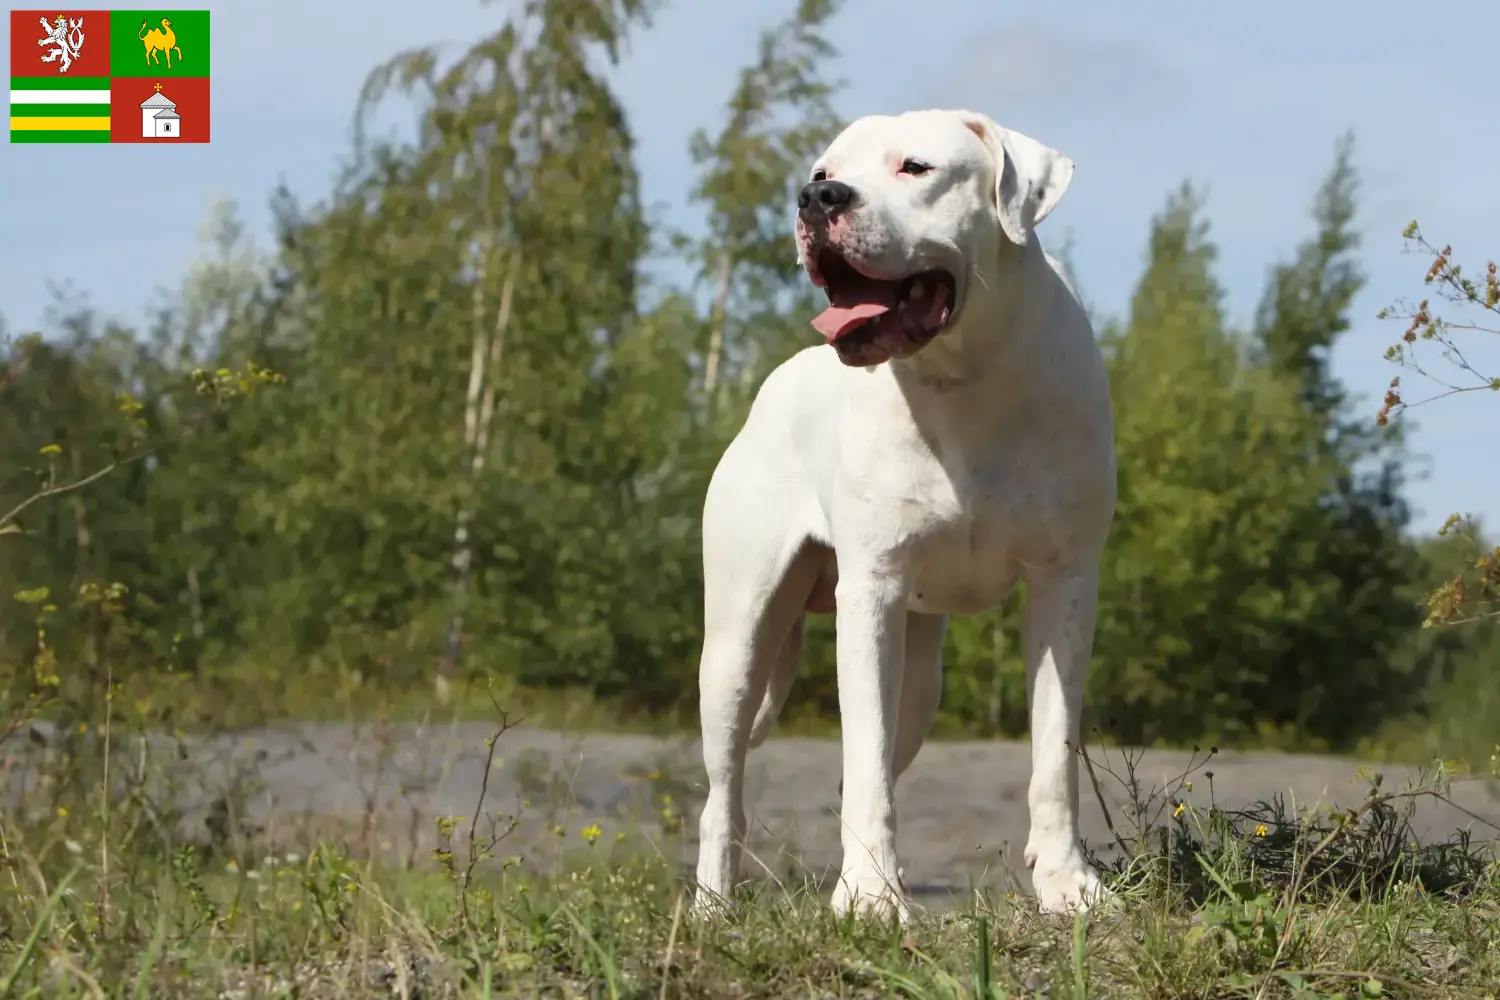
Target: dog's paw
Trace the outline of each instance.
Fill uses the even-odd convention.
[[[895,885],[873,873],[845,872],[834,889],[830,904],[836,914],[845,915],[852,911],[859,918],[887,921],[894,919],[904,925],[910,918],[909,907],[898,878]]]
[[[722,919],[730,916],[734,909],[733,900],[700,886],[696,891],[689,911],[692,918],[700,921]]]
[[[1096,907],[1106,899],[1106,892],[1098,876],[1079,856],[1056,866],[1037,865],[1032,872],[1033,887],[1041,913],[1082,913]]]

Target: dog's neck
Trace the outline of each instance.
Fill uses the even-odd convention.
[[[1025,383],[1030,367],[1027,356],[1037,348],[1036,339],[1062,283],[1046,258],[1035,233],[1024,248],[1005,242],[996,251],[1008,260],[992,274],[983,276],[976,270],[969,275],[961,314],[957,321],[913,357],[889,363],[892,376],[913,404],[922,396],[947,396],[964,389],[1010,394],[1014,383]]]

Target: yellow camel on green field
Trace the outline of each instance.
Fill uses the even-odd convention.
[[[171,21],[166,18],[161,18],[162,29],[153,28],[147,33],[146,28],[147,21],[144,19],[137,38],[144,42],[147,65],[151,65],[154,57],[156,64],[160,65],[160,53],[167,54],[167,68],[171,69],[171,53],[175,49],[179,62],[182,60],[182,53],[176,43],[176,36],[171,27]]]

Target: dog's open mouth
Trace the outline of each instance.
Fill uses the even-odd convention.
[[[818,254],[809,270],[815,282],[823,286],[831,305],[812,320],[812,325],[834,346],[844,364],[855,366],[876,365],[892,358],[909,358],[943,331],[953,313],[957,285],[953,277],[943,270],[929,270],[897,280],[883,280],[864,276],[833,249],[824,249]]]

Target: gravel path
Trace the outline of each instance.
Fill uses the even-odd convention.
[[[472,816],[484,773],[490,725],[461,724],[437,727],[296,725],[192,741],[184,753],[150,753],[166,767],[186,812],[185,825],[200,830],[228,788],[231,808],[280,842],[291,843],[314,834],[343,833],[361,852],[421,861],[436,842],[434,816]],[[550,862],[563,844],[582,847],[579,830],[596,822],[611,840],[619,833],[691,865],[696,851],[696,815],[702,791],[702,765],[696,740],[608,734],[570,734],[520,727],[507,732],[497,744],[486,809],[519,815],[520,823],[499,853]],[[1001,884],[1012,874],[1026,884],[1019,860],[1027,833],[1028,748],[1023,742],[929,742],[898,786],[901,855],[907,884],[917,894],[942,897],[976,883]],[[840,747],[830,740],[774,739],[751,755],[748,784],[754,854],[766,870],[780,878],[802,865],[816,871],[838,864]],[[1234,809],[1280,794],[1291,804],[1358,804],[1368,787],[1355,761],[1330,757],[1223,752],[1192,774],[1191,802],[1207,805],[1210,787],[1218,804]],[[1485,839],[1494,832],[1463,813],[1462,808],[1500,823],[1500,803],[1479,783],[1460,783],[1452,796],[1462,809],[1421,801],[1414,824],[1423,836],[1446,836],[1467,825]],[[1136,772],[1145,787],[1174,786],[1193,761],[1187,752],[1139,751]],[[1103,812],[1085,777],[1083,820],[1087,841],[1101,847],[1109,841]],[[1392,790],[1414,774],[1408,767],[1373,766]],[[1115,819],[1122,817],[1119,785],[1101,771],[1100,778]],[[1122,753],[1094,754],[1097,767],[1123,771]],[[11,802],[28,787],[14,769],[5,782]],[[682,837],[662,836],[675,815],[686,815]],[[139,747],[120,746],[123,760],[139,760]]]

